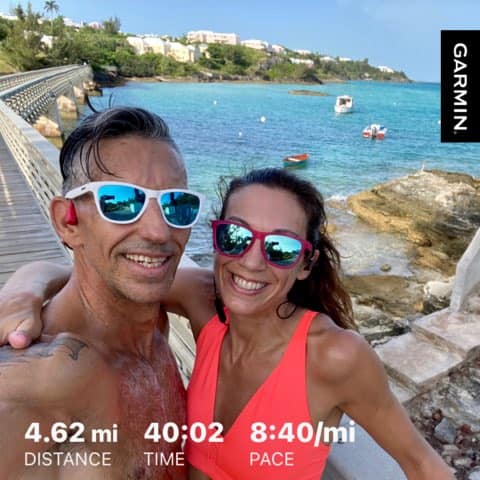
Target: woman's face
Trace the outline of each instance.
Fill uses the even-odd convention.
[[[274,314],[279,304],[287,299],[287,295],[296,280],[306,278],[309,273],[305,268],[304,254],[298,263],[290,268],[279,268],[267,262],[263,255],[260,240],[256,239],[248,251],[242,257],[229,257],[217,253],[215,257],[215,271],[216,283],[223,301],[233,315],[269,315]],[[254,184],[240,189],[230,196],[224,220],[231,220],[258,231],[292,234],[306,240],[307,219],[304,211],[294,195],[286,190]]]

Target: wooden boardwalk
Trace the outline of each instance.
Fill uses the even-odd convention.
[[[34,260],[47,260],[67,264],[71,262],[70,256],[62,246],[49,222],[42,213],[31,191],[29,186],[0,135],[0,288],[10,275],[10,274],[24,264]]]

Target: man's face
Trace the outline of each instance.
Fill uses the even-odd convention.
[[[116,298],[128,299],[137,303],[154,303],[162,301],[171,286],[180,259],[190,234],[190,229],[181,229],[169,227],[164,221],[158,202],[154,199],[150,199],[146,210],[136,222],[124,225],[111,223],[102,218],[97,211],[92,192],[75,200],[78,218],[78,231],[81,240],[75,250],[75,263],[79,271],[85,275],[84,281],[92,281],[96,288],[106,285]],[[109,175],[99,172],[95,176],[94,181],[117,181],[130,183],[156,190],[175,188],[186,188],[186,176],[182,160],[177,152],[166,142],[134,136],[127,136],[122,138],[103,140],[100,144],[100,155],[105,165],[115,176]]]

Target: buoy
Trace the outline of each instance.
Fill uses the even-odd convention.
[[[217,103],[216,99],[215,101],[214,99],[213,104],[216,105]]]
[[[266,121],[266,117],[265,116],[261,116],[260,118],[260,122],[263,123],[267,122]]]
[[[240,138],[243,137],[243,132],[241,131],[239,131],[238,135]]]

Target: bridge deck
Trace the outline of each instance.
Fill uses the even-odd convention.
[[[65,264],[71,262],[69,255],[61,245],[53,229],[39,208],[30,188],[0,135],[0,288],[11,274],[23,264],[36,260],[47,260]]]

